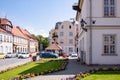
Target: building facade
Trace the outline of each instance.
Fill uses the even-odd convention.
[[[11,32],[12,32],[12,28],[13,28],[11,23],[8,19],[2,18],[0,18],[0,54],[5,54],[9,52],[13,52],[13,36]]]
[[[26,52],[33,53],[38,52],[38,42],[33,35],[26,30],[19,27],[13,26],[11,22],[12,21],[7,20],[9,19],[4,18],[0,18],[0,54],[7,54],[9,52],[15,53],[22,52]]]
[[[78,5],[73,5],[73,9],[76,10],[77,10],[76,19],[77,20],[79,24],[78,32],[78,40],[79,52],[80,56],[79,56],[82,62],[88,64],[120,64],[119,59],[120,61],[120,48],[119,50],[120,42],[120,4],[119,6],[120,0],[79,0],[78,3]]]
[[[12,30],[13,36],[13,40],[14,38],[13,43],[13,51],[14,53],[23,52],[28,52],[28,44],[29,46],[28,42],[28,38],[21,32],[20,27],[18,27],[14,26]]]
[[[68,21],[62,21],[64,22],[60,22],[56,23],[55,30],[52,30],[53,33],[54,31],[57,36],[56,41],[63,49],[63,53],[64,52],[70,53],[75,51],[75,36],[76,28],[74,24],[72,22]]]

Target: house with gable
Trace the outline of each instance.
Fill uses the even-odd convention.
[[[38,42],[35,38],[28,30],[20,28],[21,32],[28,38],[28,50],[31,54],[32,53],[38,52]]]
[[[13,34],[13,40],[14,38],[13,43],[13,51],[14,53],[23,52],[28,52],[28,38],[20,31],[20,27],[13,26],[12,32]]]
[[[0,54],[5,54],[9,52],[13,52],[13,39],[12,30],[13,26],[10,20],[9,20],[5,18],[0,18]]]

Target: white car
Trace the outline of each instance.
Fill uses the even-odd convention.
[[[16,57],[16,53],[12,53],[10,52],[6,54],[6,58],[11,58]]]
[[[26,52],[22,52],[17,55],[19,59],[20,58],[28,58],[30,54]]]
[[[77,57],[78,56],[76,52],[72,52],[71,55],[71,57]]]

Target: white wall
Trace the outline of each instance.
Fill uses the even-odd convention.
[[[2,41],[0,42],[0,53],[4,53],[5,54],[9,52],[13,52],[13,37],[12,34],[8,34],[8,33],[2,33],[2,32],[0,32],[0,35],[2,35]],[[7,39],[4,41],[4,36],[6,36],[6,38],[9,37],[9,41],[7,41]],[[10,37],[12,37],[10,38]],[[10,40],[11,39],[11,40]]]
[[[76,27],[69,21],[64,21],[60,24],[62,25],[59,25],[57,30],[58,36],[58,42],[61,47],[63,47],[64,51],[65,52],[71,53],[69,51],[70,46],[71,47],[73,48],[73,52],[75,52],[75,36],[76,32],[74,31],[76,31]],[[73,44],[69,44],[69,39],[73,39]],[[69,32],[73,32],[73,36],[69,36]],[[60,32],[63,32],[64,34],[64,36],[60,36]],[[60,42],[62,39],[64,43],[62,44],[60,44]],[[69,25],[71,25],[71,29],[69,29]],[[63,25],[63,29],[61,28]]]
[[[96,21],[95,24],[92,25],[117,25],[115,26],[120,25],[120,4],[119,6],[120,0],[116,0],[115,5],[116,3],[115,10],[116,10],[115,14],[116,12],[115,17],[104,17],[104,0],[92,0],[92,20],[95,20]],[[83,18],[87,23],[87,25],[90,25],[89,22],[90,24],[89,20],[90,22],[89,16],[90,18],[90,4],[89,0],[84,0],[83,7],[82,5],[81,18]]]
[[[92,40],[93,45],[92,49],[93,53],[92,52],[93,56],[92,55],[93,59],[93,64],[120,64],[120,28],[118,29],[114,29],[110,30],[110,29],[97,30],[93,30],[93,40],[92,38],[93,42]],[[117,49],[116,54],[119,56],[105,56],[101,55],[103,54],[103,34],[116,34],[116,49],[117,47],[116,51]]]

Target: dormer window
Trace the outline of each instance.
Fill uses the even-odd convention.
[[[10,32],[11,32],[11,27],[10,26],[6,26],[6,30]]]

